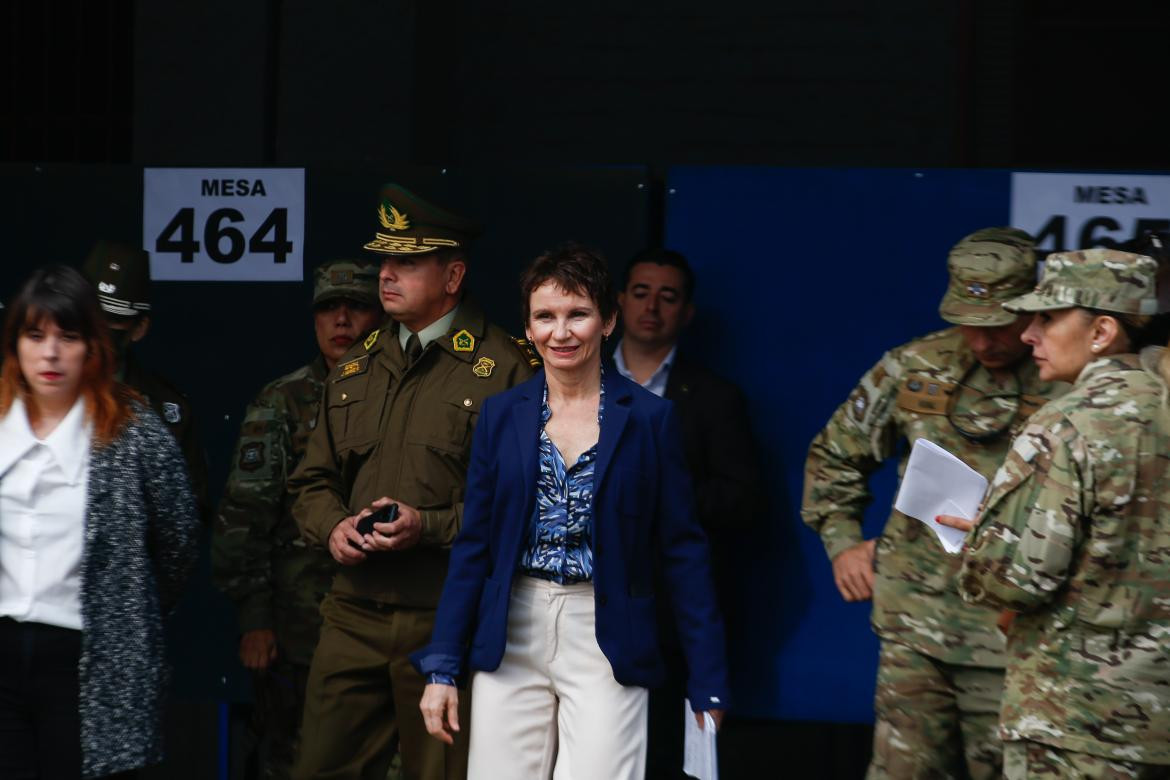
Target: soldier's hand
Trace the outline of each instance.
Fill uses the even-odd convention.
[[[372,505],[375,510],[392,503],[398,503],[398,518],[390,523],[374,523],[375,534],[366,534],[365,539],[369,549],[381,551],[402,550],[415,546],[421,537],[421,517],[418,510],[400,501],[385,497],[377,500]]]
[[[419,705],[428,733],[449,745],[454,744],[453,733],[460,730],[458,719],[458,691],[454,686],[443,684],[432,683],[426,685]]]
[[[844,599],[850,602],[868,600],[872,598],[874,577],[874,551],[876,540],[872,539],[847,548],[832,559],[832,567],[835,582]]]
[[[328,547],[331,554],[340,564],[350,566],[357,565],[366,559],[366,553],[350,544],[351,540],[355,544],[361,546],[364,538],[356,531],[356,524],[359,518],[371,512],[367,509],[356,515],[347,517],[338,523],[330,534]]]
[[[241,638],[239,648],[239,657],[244,667],[258,671],[266,670],[277,655],[275,633],[270,629],[256,629],[244,633]]]

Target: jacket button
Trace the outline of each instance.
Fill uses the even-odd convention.
[[[604,594],[597,596],[597,603],[601,606],[606,606],[607,602],[607,598]]]

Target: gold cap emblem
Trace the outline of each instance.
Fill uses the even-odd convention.
[[[398,211],[388,200],[384,200],[380,205],[378,211],[380,224],[385,228],[392,231],[405,230],[410,228],[410,222],[406,214]]]

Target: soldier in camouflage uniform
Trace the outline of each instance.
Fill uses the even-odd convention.
[[[802,518],[822,537],[840,592],[849,602],[873,598],[872,625],[882,641],[875,706],[876,719],[871,778],[997,777],[1001,766],[1000,742],[995,735],[1005,653],[994,610],[963,604],[954,584],[959,558],[946,553],[933,534],[918,521],[893,510],[879,539],[863,541],[860,521],[871,498],[866,480],[907,441],[924,437],[953,453],[989,478],[1004,458],[1012,431],[1058,390],[1053,384],[1040,380],[1019,337],[1026,323],[1003,311],[1000,303],[1033,288],[1035,277],[1033,242],[1026,233],[1009,228],[989,228],[965,237],[949,254],[950,284],[940,306],[941,317],[955,325],[890,350],[866,375],[811,445],[806,466]],[[906,447],[899,464],[900,474],[909,451]]]
[[[1029,420],[994,479],[962,563],[959,586],[966,602],[1020,612],[1008,632],[1009,654],[1001,720],[1007,778],[1056,777],[1099,778],[1170,777],[1170,460],[1170,413],[1166,398],[1170,354],[1164,348],[1170,325],[1155,292],[1163,287],[1153,258],[1106,248],[1050,255],[1037,290],[1004,305],[1012,312],[1037,312],[1025,334],[1044,380],[1076,381],[1070,393],[1044,407]]]
[[[290,513],[291,499],[285,482],[300,461],[315,423],[327,373],[352,344],[359,343],[384,318],[377,294],[377,265],[352,261],[334,261],[321,265],[315,272],[313,308],[319,354],[311,363],[268,384],[247,409],[214,529],[212,549],[213,578],[217,586],[236,604],[241,638],[238,652],[243,665],[255,672],[256,721],[263,777],[289,777],[298,735],[308,669],[320,629],[319,605],[338,567],[326,550],[306,546]]]

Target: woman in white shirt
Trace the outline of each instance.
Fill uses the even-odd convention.
[[[0,778],[100,777],[130,771],[161,759],[160,709],[167,677],[161,615],[172,603],[195,558],[199,527],[182,456],[167,429],[132,390],[114,381],[114,355],[94,291],[77,270],[61,266],[35,271],[6,312],[0,380]]]

